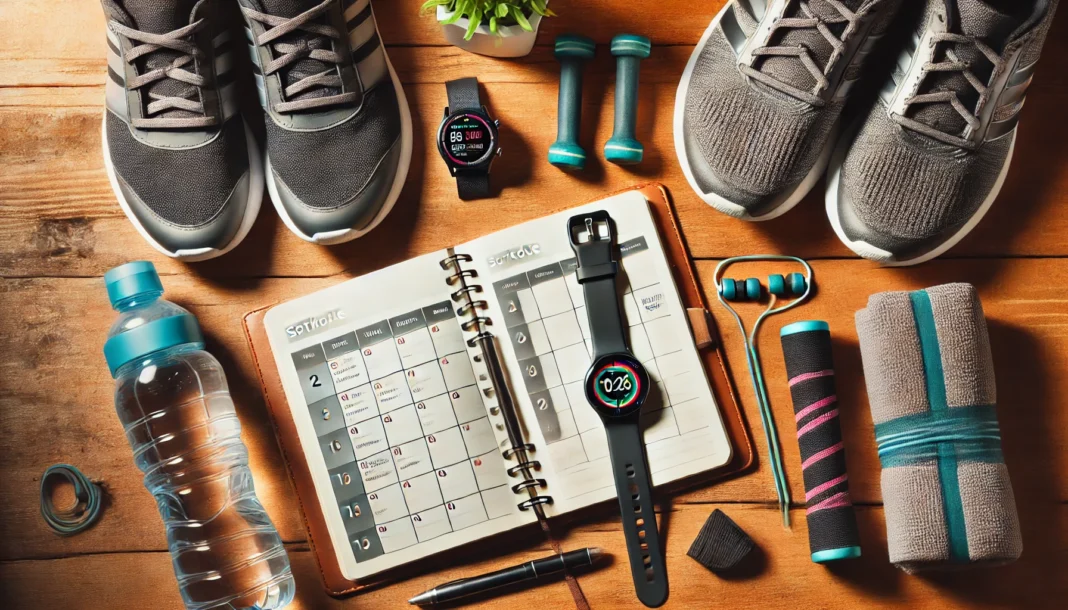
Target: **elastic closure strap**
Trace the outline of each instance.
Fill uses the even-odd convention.
[[[932,412],[898,418],[875,426],[875,432],[879,458],[883,468],[913,465],[938,458],[940,446],[949,442],[957,460],[993,463],[1004,462],[1001,446],[1000,430],[994,405],[981,405],[949,408],[943,411]]]

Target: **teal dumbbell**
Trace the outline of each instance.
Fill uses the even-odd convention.
[[[586,153],[578,143],[580,129],[583,62],[594,57],[595,47],[594,41],[584,36],[569,34],[556,37],[554,54],[561,64],[561,72],[558,103],[558,139],[549,149],[548,159],[551,164],[562,169],[581,170],[585,165]]]
[[[621,165],[638,164],[643,158],[643,145],[635,138],[635,131],[638,101],[639,68],[640,61],[648,57],[651,51],[651,41],[646,37],[630,34],[621,34],[613,38],[611,44],[611,54],[617,58],[617,73],[615,97],[614,134],[605,145],[604,152],[606,160]]]

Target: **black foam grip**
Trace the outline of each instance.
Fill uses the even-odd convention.
[[[839,415],[830,334],[825,323],[804,322],[784,329],[781,339],[789,385],[793,402],[805,485],[810,547],[814,560],[819,562],[859,555],[860,542],[855,513],[849,496],[847,472]]]

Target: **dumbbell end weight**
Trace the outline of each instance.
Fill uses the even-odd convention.
[[[584,166],[587,153],[577,144],[581,111],[582,77],[582,62],[594,58],[595,42],[591,39],[581,35],[565,34],[555,38],[554,56],[561,62],[561,73],[558,112],[558,140],[549,148],[548,159],[551,164],[564,170],[581,170]]]

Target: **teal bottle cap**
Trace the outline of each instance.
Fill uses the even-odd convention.
[[[105,273],[104,279],[110,302],[113,307],[118,303],[122,301],[138,295],[153,292],[162,292],[163,288],[159,277],[153,264],[148,261],[135,261],[113,268]]]
[[[104,354],[113,378],[123,365],[158,351],[182,345],[190,345],[197,349],[203,349],[204,345],[203,335],[196,319],[193,315],[186,313],[151,321],[145,324],[125,331],[108,339],[104,347]]]
[[[648,58],[651,52],[651,41],[648,37],[632,34],[619,34],[612,39],[610,46],[610,51],[613,56],[628,56],[637,57],[643,59]]]

